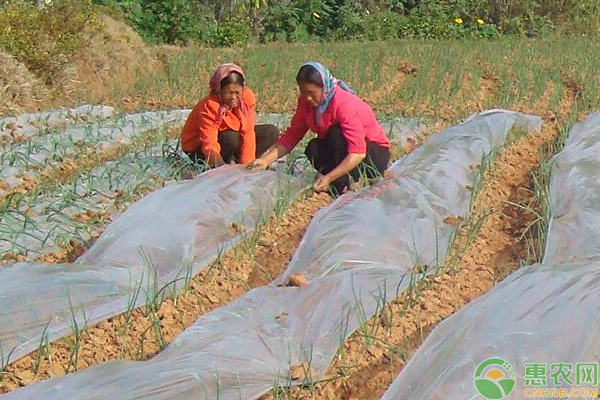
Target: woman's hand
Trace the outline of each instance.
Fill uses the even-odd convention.
[[[332,180],[328,175],[321,175],[316,181],[313,186],[313,189],[317,192],[322,192],[327,191]]]
[[[258,158],[248,164],[247,168],[253,171],[266,170],[267,168],[270,164],[265,160],[261,158]]]
[[[280,158],[289,153],[289,150],[283,146],[277,143],[272,146],[258,158],[252,162],[248,164],[247,168],[254,171],[257,170],[264,170],[268,168],[274,161]]]

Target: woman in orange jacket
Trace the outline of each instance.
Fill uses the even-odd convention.
[[[236,64],[228,63],[220,65],[210,80],[210,93],[195,106],[185,123],[181,136],[181,143],[183,151],[195,162],[204,162],[212,167],[234,162],[248,164],[267,150],[277,139],[279,135],[279,130],[276,126],[268,124],[262,125],[255,125],[255,114],[256,98],[254,94],[246,85],[243,70]]]

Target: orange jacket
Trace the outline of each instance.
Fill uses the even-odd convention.
[[[183,128],[181,136],[181,146],[184,151],[191,152],[201,149],[209,164],[213,165],[215,161],[214,154],[220,154],[221,150],[218,140],[218,133],[227,130],[232,130],[240,133],[240,163],[248,163],[255,159],[256,146],[255,123],[256,118],[255,114],[256,98],[254,94],[249,88],[245,87],[242,94],[242,99],[247,107],[247,115],[243,114],[238,107],[227,111],[220,124],[217,125],[218,110],[220,105],[217,95],[210,93],[196,105],[187,119]]]

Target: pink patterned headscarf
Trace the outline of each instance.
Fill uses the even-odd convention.
[[[240,74],[244,79],[244,86],[245,84],[245,76],[243,71],[241,67],[233,63],[224,63],[219,66],[211,78],[209,83],[211,91],[212,92],[220,96],[221,88],[221,81],[233,72]],[[219,124],[226,113],[230,108],[229,106],[221,102],[219,107],[218,114],[217,123]],[[247,106],[241,98],[240,100],[239,107],[241,112],[246,116],[248,110]]]

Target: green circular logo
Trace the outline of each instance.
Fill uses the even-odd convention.
[[[499,358],[491,358],[480,364],[474,375],[474,383],[476,388],[481,395],[490,400],[503,399],[509,395],[514,389],[516,382],[516,377],[515,372],[511,365]]]

